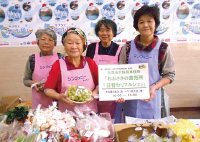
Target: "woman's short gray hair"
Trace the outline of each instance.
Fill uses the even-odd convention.
[[[55,32],[53,32],[55,31],[49,28],[44,28],[46,29],[38,29],[35,34],[36,36],[37,45],[39,45],[39,41],[42,35],[42,34],[46,34],[52,37],[54,41],[54,45],[56,46],[57,42],[57,36]]]

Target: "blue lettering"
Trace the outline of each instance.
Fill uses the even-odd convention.
[[[153,58],[151,57],[142,55],[138,55],[134,54],[135,59],[136,58],[147,59]]]
[[[72,77],[68,77],[68,81],[81,81],[86,82],[84,81],[89,81],[88,77],[87,79],[86,76],[74,76]]]
[[[52,68],[52,65],[46,65],[44,66],[40,66],[40,69],[46,69],[44,68],[48,69],[46,68]]]
[[[98,61],[105,62],[110,62],[107,60],[102,60],[104,59]]]

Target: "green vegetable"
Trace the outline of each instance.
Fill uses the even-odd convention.
[[[22,142],[25,138],[25,136],[24,135],[20,135],[14,142]]]
[[[34,142],[36,138],[38,135],[39,134],[34,134],[36,133],[32,134],[29,134],[31,135],[27,136],[23,142]]]
[[[27,109],[24,107],[16,107],[12,110],[8,111],[5,112],[5,115],[7,115],[7,119],[6,120],[7,122],[11,122],[14,121],[15,117],[18,121],[20,121],[27,117],[28,113]]]

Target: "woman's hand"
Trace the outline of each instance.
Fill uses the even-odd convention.
[[[158,88],[154,83],[152,86],[150,86],[149,90],[150,88],[150,98],[148,99],[142,99],[142,101],[152,101],[153,97],[154,99],[155,93]]]
[[[37,92],[43,92],[44,91],[44,87],[45,83],[38,83],[40,84],[36,84],[34,88],[35,88]]]
[[[92,92],[91,97],[91,99],[90,100],[85,103],[89,103],[93,101],[94,101],[95,97],[99,92],[99,87],[98,84]]]
[[[59,100],[60,100],[70,105],[76,105],[76,103],[68,99],[67,100],[68,95],[63,93],[62,92],[59,96]]]
[[[91,97],[91,99],[85,103],[90,103],[90,102],[94,101],[95,98],[93,97]]]
[[[37,92],[43,92],[44,91],[44,87],[45,83],[38,83],[38,81],[34,80],[36,81],[33,80],[29,82],[29,86],[32,87],[34,85],[33,89],[34,88]]]
[[[59,94],[61,93],[57,93],[54,89],[47,89],[49,90],[44,89],[46,90],[45,93],[46,95],[57,100],[62,101],[68,104],[73,105],[77,105],[75,103],[67,99],[68,95],[63,93]]]
[[[117,100],[114,101],[117,103],[124,103],[125,102],[124,98],[120,98]]]

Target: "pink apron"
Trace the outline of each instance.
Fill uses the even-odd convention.
[[[49,72],[54,62],[59,59],[57,53],[53,52],[53,55],[48,56],[44,56],[40,57],[40,52],[35,54],[35,66],[34,71],[32,76],[32,80],[35,80],[40,81],[47,78],[49,74]],[[37,92],[33,87],[32,92],[32,106],[34,110],[37,108],[38,104],[42,104],[41,108],[48,108],[49,105],[53,105],[52,104],[53,99],[47,96],[42,92]]]
[[[96,45],[95,54],[93,59],[96,63],[98,65],[103,65],[114,64],[118,64],[118,57],[122,47],[120,46],[119,46],[115,56],[105,55],[100,55],[98,54],[99,48],[99,43],[96,43]],[[109,112],[112,118],[113,118],[116,106],[116,105],[115,101],[97,101],[98,110],[98,114],[99,113]],[[111,47],[112,49],[112,46]]]
[[[95,86],[92,75],[91,74],[87,61],[85,63],[84,67],[82,69],[68,70],[67,71],[67,66],[65,61],[63,60],[65,59],[60,59],[59,62],[60,62],[61,74],[62,78],[62,82],[61,93],[64,93],[67,89],[69,86],[74,85],[84,86],[92,91],[94,90]],[[72,111],[74,111],[74,107],[77,105],[71,105],[64,103],[66,102],[60,101],[58,103],[58,109],[63,112],[67,109],[67,110]],[[97,111],[97,104],[95,99],[94,101],[93,101],[89,103],[84,104],[80,104],[79,106],[86,105],[92,110],[96,113]]]

